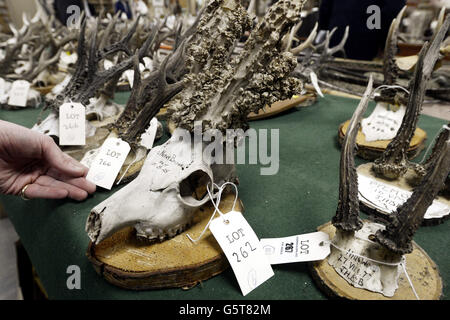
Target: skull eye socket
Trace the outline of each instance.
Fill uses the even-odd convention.
[[[207,173],[201,170],[197,170],[192,173],[186,178],[180,182],[179,187],[180,192],[180,196],[184,198],[186,197],[193,198],[199,201],[204,198],[207,193],[206,187],[208,183],[210,183],[211,179]]]

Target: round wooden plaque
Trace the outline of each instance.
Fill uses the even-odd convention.
[[[31,88],[37,91],[42,95],[45,95],[52,91],[52,90],[56,85],[52,84],[54,85],[50,85],[45,87],[33,87]]]
[[[373,163],[366,163],[358,166],[357,171],[359,175],[363,175],[378,181],[382,183],[408,191],[413,193],[414,186],[408,183],[408,177],[413,175],[410,170],[403,176],[396,180],[388,180],[377,177],[371,168],[372,168]],[[379,208],[371,204],[360,201],[361,210],[375,217],[376,220],[387,221],[387,217],[390,212],[383,211]],[[440,224],[444,222],[450,218],[450,213],[440,218],[427,218],[423,219],[422,224],[424,226],[432,226]],[[442,195],[438,195],[436,200],[445,204],[450,207],[450,199],[446,196]]]
[[[291,109],[309,100],[315,100],[316,96],[312,94],[307,94],[305,95],[299,96],[288,100],[276,102],[269,107],[259,110],[258,113],[253,113],[253,112],[248,115],[248,120],[253,121],[268,118],[276,115]]]
[[[209,203],[197,210],[193,223],[190,228],[173,238],[162,242],[147,243],[137,240],[133,228],[127,228],[117,233],[97,245],[89,244],[87,255],[97,272],[110,283],[123,288],[135,290],[145,290],[167,288],[191,288],[199,283],[219,274],[228,268],[229,264],[220,247],[208,229],[202,238],[196,243],[191,242],[186,235],[188,234],[194,239],[198,238],[208,222],[214,210],[213,204]],[[220,207],[223,212],[228,212],[232,210],[235,194],[227,194],[221,201]],[[237,200],[235,210],[243,212],[243,207],[241,202]]]
[[[320,289],[328,296],[334,298],[341,298],[355,300],[417,300],[407,278],[403,271],[399,276],[398,287],[393,297],[387,297],[379,293],[372,292],[368,290],[357,288],[351,285],[335,271],[333,267],[328,264],[328,259],[309,263],[313,278]],[[439,300],[442,294],[443,283],[437,266],[420,246],[413,242],[413,252],[406,255],[406,269],[416,291],[418,296],[422,300]],[[329,234],[331,240],[334,237],[336,229],[330,222],[319,227],[318,230]]]
[[[358,132],[356,140],[357,147],[357,155],[364,159],[370,160],[374,160],[380,157],[383,153],[387,147],[391,140],[384,140],[369,142],[366,141],[365,136],[360,127]],[[417,128],[413,137],[411,140],[410,147],[407,151],[407,156],[411,159],[415,158],[422,150],[424,148],[425,142],[427,135],[425,131],[419,128]],[[341,146],[342,144],[350,122],[349,120],[339,126],[338,135],[338,139]]]

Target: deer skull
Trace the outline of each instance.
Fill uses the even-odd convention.
[[[211,158],[202,154],[202,142],[191,143],[190,134],[186,137],[187,130],[176,130],[170,140],[161,146],[156,147],[151,150],[138,177],[125,187],[92,209],[86,225],[86,230],[90,238],[94,243],[98,243],[122,228],[127,226],[134,225],[139,237],[151,240],[156,239],[162,240],[168,237],[172,237],[183,230],[191,223],[195,210],[208,201],[210,197],[204,197],[198,200],[193,195],[199,187],[204,187],[212,181],[218,183],[232,179],[234,172],[234,167],[230,165],[214,165]]]

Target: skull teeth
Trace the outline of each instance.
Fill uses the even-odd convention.
[[[172,238],[176,236],[186,230],[190,226],[190,222],[185,224],[181,224],[165,230],[158,228],[147,228],[143,229],[139,228],[136,229],[136,236],[138,240],[146,242],[150,241],[154,241],[156,240],[161,242]]]

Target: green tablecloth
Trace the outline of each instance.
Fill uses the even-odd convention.
[[[85,255],[89,240],[84,230],[86,220],[91,208],[113,193],[101,190],[84,202],[36,200],[25,202],[18,197],[4,196],[0,198],[21,239],[50,298],[57,299],[275,299],[325,299],[312,280],[306,263],[279,265],[273,267],[275,276],[245,297],[242,296],[231,269],[187,291],[175,289],[136,292],[117,288],[98,276]],[[260,176],[260,165],[238,165],[240,183],[239,193],[245,207],[245,216],[260,238],[281,237],[314,232],[316,227],[329,221],[335,212],[337,204],[340,148],[337,142],[337,132],[339,124],[349,119],[358,104],[356,100],[327,96],[308,108],[300,108],[274,118],[250,123],[252,127],[258,129],[280,129],[280,169],[276,176]],[[448,250],[450,242],[450,221],[438,226],[420,228],[414,239],[439,266],[444,283],[444,300],[450,297],[450,254]],[[0,111],[0,118],[30,127],[38,116],[39,110]],[[428,133],[428,144],[446,121],[422,115],[418,125]],[[78,265],[82,270],[81,290],[68,290],[66,284],[67,277],[66,270],[69,265]],[[126,101],[127,94],[121,94],[117,100]],[[357,164],[364,162],[358,159]]]

